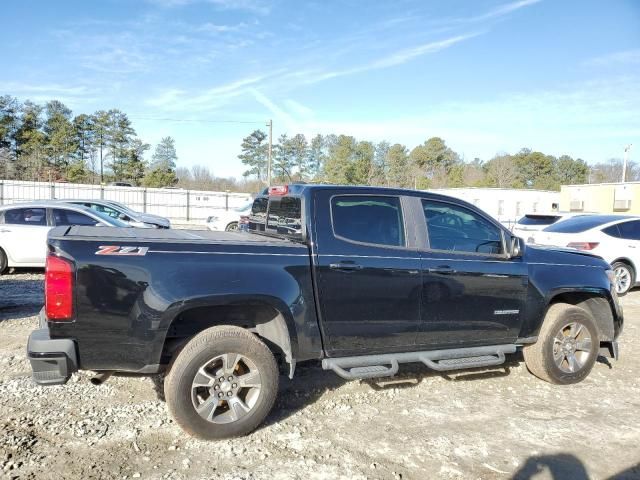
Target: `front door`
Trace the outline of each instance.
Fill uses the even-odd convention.
[[[510,259],[505,253],[505,241],[501,228],[477,211],[455,203],[422,199],[422,205],[429,246],[421,252],[423,289],[422,298],[422,323],[417,343],[433,348],[440,348],[513,343],[518,336],[524,318],[528,277],[526,264],[520,258]]]
[[[326,350],[333,356],[408,350],[413,347],[420,322],[420,258],[408,239],[401,198],[393,195],[344,195],[332,190],[320,190],[316,195],[316,270],[322,326]]]

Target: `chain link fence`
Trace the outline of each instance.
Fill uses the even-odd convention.
[[[4,180],[0,180],[0,205],[39,200],[62,199],[100,199],[116,201],[124,204],[135,210],[158,215],[168,218],[173,222],[182,223],[198,223],[203,221],[217,209],[228,209],[240,207],[253,199],[251,194],[223,192],[185,190],[181,189],[165,189],[133,187],[108,186],[84,184],[58,183]]]

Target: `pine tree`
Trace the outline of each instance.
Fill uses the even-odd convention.
[[[265,141],[268,135],[260,130],[256,130],[243,139],[241,146],[242,153],[237,157],[246,165],[250,168],[244,172],[242,176],[254,176],[261,181],[265,181],[267,174],[268,152],[268,146]]]
[[[178,158],[175,147],[175,140],[171,137],[163,137],[161,141],[156,147],[152,159],[152,163],[143,180],[144,185],[150,187],[162,187],[171,186],[177,183],[178,179],[175,172],[176,164]]]
[[[61,102],[54,100],[47,103],[45,108],[46,112],[46,121],[44,125],[44,129],[48,162],[52,172],[51,179],[59,179],[65,176],[66,169],[70,162],[71,156],[77,148],[75,141],[74,129],[71,121],[72,111]]]

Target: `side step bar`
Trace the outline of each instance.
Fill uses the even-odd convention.
[[[326,370],[332,370],[341,377],[348,380],[395,376],[398,371],[400,363],[414,363],[421,362],[432,370],[443,371],[500,365],[505,362],[505,354],[515,353],[516,345],[509,344],[503,345],[428,351],[346,357],[330,358],[322,360],[322,367]]]

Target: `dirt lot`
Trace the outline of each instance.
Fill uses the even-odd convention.
[[[314,365],[300,366],[293,382],[282,377],[280,398],[266,424],[248,438],[210,443],[190,439],[176,426],[158,392],[159,379],[114,377],[101,387],[91,386],[88,373],[76,374],[66,386],[42,388],[33,385],[24,351],[28,334],[36,325],[42,294],[42,273],[22,273],[0,276],[0,478],[136,478],[171,479],[194,478],[253,479],[387,478],[391,479],[474,478],[533,478],[537,479],[640,478],[640,382],[638,378],[640,358],[640,290],[624,298],[626,323],[621,345],[622,359],[611,366],[600,361],[587,381],[571,387],[554,387],[531,376],[518,358],[511,359],[506,368],[466,372],[450,376],[436,374],[421,367],[406,367],[394,382],[346,382]]]

